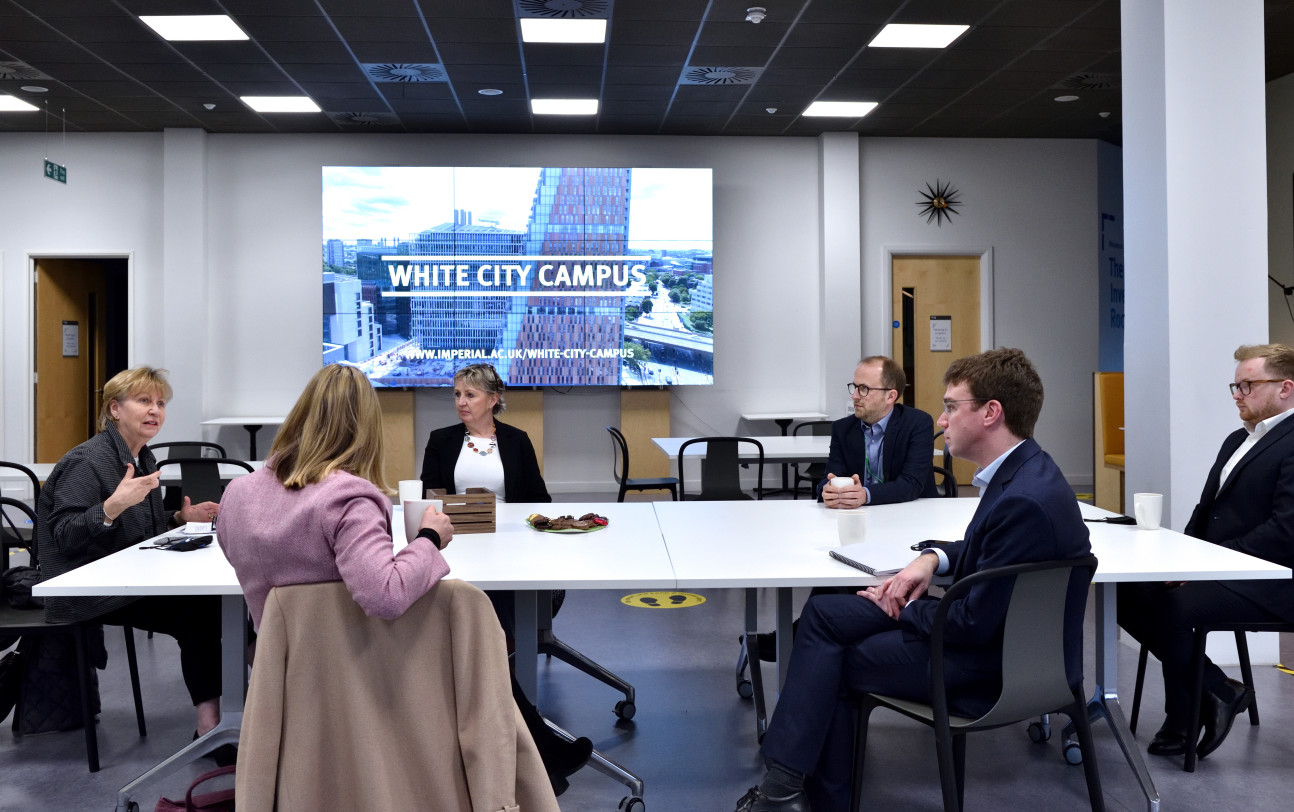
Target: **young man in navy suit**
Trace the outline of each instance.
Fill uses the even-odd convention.
[[[1233,355],[1238,363],[1230,390],[1244,426],[1226,437],[1184,533],[1285,566],[1294,566],[1294,420],[1287,420],[1294,408],[1294,349],[1280,344],[1241,346]],[[1154,755],[1183,755],[1187,744],[1194,627],[1211,622],[1294,621],[1294,581],[1254,581],[1120,584],[1118,591],[1118,623],[1161,661],[1165,688],[1165,721],[1147,748]],[[1228,733],[1236,716],[1248,708],[1253,695],[1210,661],[1206,663],[1200,713],[1201,730],[1189,732],[1198,739],[1197,757],[1202,758],[1216,750]]]
[[[835,421],[832,426],[829,456],[826,466],[827,478],[818,484],[818,493],[827,508],[853,509],[863,505],[903,502],[938,495],[933,476],[933,419],[923,411],[897,403],[906,385],[906,374],[893,359],[883,356],[871,356],[860,361],[848,386],[855,413]],[[841,489],[836,479],[853,480],[851,485]]]
[[[930,701],[930,631],[938,601],[925,593],[934,575],[950,573],[955,581],[981,570],[1026,562],[1082,558],[1091,551],[1074,493],[1051,458],[1030,438],[1043,401],[1043,387],[1035,369],[1019,349],[998,349],[955,361],[945,374],[944,410],[939,419],[950,452],[979,466],[974,481],[983,496],[962,540],[939,550],[925,550],[898,575],[854,595],[824,595],[811,598],[802,616],[786,683],[761,749],[769,769],[763,781],[738,801],[737,812],[834,812],[848,807],[854,722],[846,693],[875,692],[921,701]],[[952,712],[976,717],[995,702],[1001,679],[1001,633],[1010,594],[1009,585],[993,583],[972,590],[949,611],[945,664]],[[1065,652],[1074,678],[1081,679],[1081,650]]]

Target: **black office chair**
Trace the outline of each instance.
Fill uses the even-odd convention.
[[[819,482],[826,476],[825,462],[815,462],[807,464],[802,472],[799,462],[791,464],[794,476],[792,486],[793,499],[797,500],[800,492],[800,481],[809,481],[811,495],[815,493]],[[806,432],[812,436],[830,436],[832,421],[824,420],[802,422],[796,425],[792,431],[794,437]]]
[[[958,485],[953,470],[953,459],[947,449],[945,440],[941,463],[935,469],[937,476],[937,485],[941,496],[953,498],[958,497]],[[945,433],[941,430],[933,436],[936,441]]]
[[[91,694],[94,667],[89,658],[88,649],[88,630],[96,625],[94,620],[70,622],[46,622],[42,609],[14,609],[5,602],[0,602],[0,636],[72,635],[77,663],[76,669],[89,772],[97,772],[99,768],[97,733]],[[124,633],[139,735],[143,737],[147,735],[143,712],[132,626],[124,626]],[[0,496],[0,513],[6,518],[17,515],[35,527],[36,515],[31,509],[20,501]],[[19,697],[14,711],[13,730],[18,731],[21,727],[21,716],[23,705],[20,680]],[[32,565],[36,565],[38,549],[31,547]]]
[[[1245,632],[1294,632],[1294,623],[1279,621],[1266,622],[1222,623],[1210,624],[1196,628],[1192,658],[1194,668],[1192,697],[1188,730],[1199,730],[1199,711],[1203,694],[1203,678],[1205,666],[1207,634],[1216,631],[1234,631],[1237,652],[1243,683],[1253,696],[1248,712],[1251,727],[1259,725],[1259,713]],[[1129,722],[1129,730],[1135,734],[1138,720],[1148,653],[1147,647],[1142,646],[1139,655],[1133,702]],[[1189,738],[1183,770],[1187,772],[1194,772],[1198,759],[1197,748],[1198,740]]]
[[[608,425],[606,429],[611,436],[614,448],[613,476],[619,487],[617,502],[624,502],[627,491],[668,490],[672,500],[678,501],[678,479],[673,477],[629,478],[629,453],[625,437],[618,429]]]
[[[862,779],[869,715],[875,707],[886,707],[933,727],[945,810],[963,809],[966,733],[1009,725],[1047,713],[1064,712],[1076,727],[1092,810],[1104,810],[1104,806],[1079,662],[1072,665],[1079,676],[1072,683],[1066,660],[1066,640],[1081,639],[1088,586],[1098,563],[1095,556],[1082,559],[1028,563],[987,570],[967,576],[950,587],[940,601],[930,634],[932,705],[875,694],[862,694],[858,699],[851,810],[859,810],[862,799]],[[950,714],[944,669],[945,624],[949,608],[974,587],[996,579],[1013,579],[1010,602],[1003,631],[1002,688],[996,703],[987,713],[975,719]]]
[[[21,520],[15,524],[9,524],[5,527],[0,529],[0,557],[0,571],[9,566],[9,556],[12,549],[17,548],[24,548],[29,549],[32,543],[35,528],[34,521],[29,527]],[[30,481],[32,490],[32,505],[36,505],[39,498],[41,487],[39,480],[33,471],[18,463],[0,461],[0,468],[8,468],[17,470],[26,475]]]
[[[764,453],[763,445],[758,440],[746,437],[714,436],[689,439],[681,444],[678,451],[679,491],[680,500],[686,499],[684,454],[687,448],[700,444],[705,444],[705,456],[701,461],[701,491],[691,499],[698,501],[752,500],[741,488],[740,477],[741,460],[740,454],[744,446],[749,451],[757,451],[757,481],[754,499],[762,499],[763,487]]]
[[[169,465],[180,465],[180,486],[183,496],[187,496],[193,503],[208,501],[219,501],[224,488],[219,466],[225,464],[241,467],[251,474],[256,470],[246,461],[220,457],[171,457],[158,462],[158,471]]]

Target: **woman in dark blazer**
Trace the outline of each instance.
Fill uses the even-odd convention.
[[[431,432],[424,454],[421,478],[424,489],[442,489],[449,493],[460,493],[471,487],[485,487],[509,502],[551,502],[532,443],[525,432],[494,419],[505,407],[503,400],[505,385],[492,365],[475,363],[456,372],[454,379],[455,406],[461,422]],[[584,765],[592,753],[591,740],[581,737],[571,743],[553,733],[535,707],[524,694],[514,677],[512,681],[513,693],[558,795],[567,788],[566,777]],[[508,638],[511,643],[515,613],[514,594],[510,591],[486,590]]]

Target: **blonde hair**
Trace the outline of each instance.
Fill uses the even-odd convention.
[[[1258,358],[1262,358],[1268,373],[1279,377],[1283,380],[1294,380],[1294,350],[1283,344],[1266,344],[1262,345],[1242,345],[1234,352],[1234,357],[1237,362],[1241,362]]]
[[[472,388],[478,389],[488,395],[493,394],[498,395],[498,400],[491,411],[495,416],[506,408],[503,397],[506,387],[496,370],[492,365],[482,363],[470,365],[459,370],[455,373],[454,380],[455,386],[461,382]]]
[[[389,494],[394,492],[385,481],[383,469],[384,456],[381,406],[370,382],[358,368],[341,364],[331,364],[322,368],[311,378],[275,437],[268,458],[276,478],[287,488],[296,489],[321,481],[333,471],[342,470],[368,480],[381,490]]]
[[[110,407],[113,402],[121,402],[141,393],[158,393],[163,401],[171,400],[173,391],[166,377],[167,370],[144,366],[121,371],[112,377],[104,386],[102,394],[102,404],[98,419],[98,430],[104,431],[111,422],[115,424]]]

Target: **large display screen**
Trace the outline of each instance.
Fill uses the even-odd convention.
[[[451,386],[455,370],[474,363],[492,363],[509,386],[669,385],[713,383],[713,246],[711,169],[702,168],[324,167],[322,176],[323,362],[358,365],[378,387]]]

